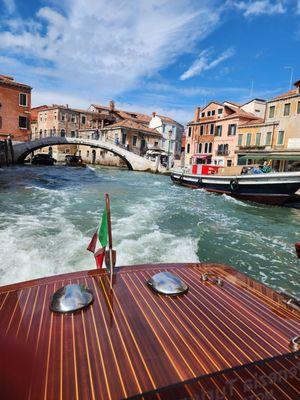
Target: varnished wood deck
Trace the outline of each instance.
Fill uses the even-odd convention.
[[[0,288],[0,392],[4,399],[96,399],[115,399],[141,397],[148,399],[172,399],[190,397],[201,399],[236,399],[259,398],[289,400],[300,399],[300,357],[300,352],[292,353],[290,346],[290,339],[300,334],[300,314],[284,304],[278,294],[228,267],[210,264],[163,265],[126,267],[118,269],[113,291],[109,290],[109,283],[104,271],[88,271],[58,276]],[[69,316],[52,313],[49,309],[50,297],[55,290],[68,283],[84,283],[94,292],[94,304],[85,310]],[[154,273],[169,270],[180,276],[189,286],[189,291],[181,297],[167,297],[155,294],[145,283]],[[224,285],[220,287],[214,284],[201,282],[200,275],[208,271],[217,272],[224,280]],[[260,377],[268,382],[264,385],[259,381]],[[259,397],[261,392],[266,397]]]

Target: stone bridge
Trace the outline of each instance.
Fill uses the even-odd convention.
[[[72,137],[49,136],[51,137],[47,137],[25,142],[14,142],[13,144],[14,158],[15,162],[20,163],[32,152],[43,147],[65,144],[85,145],[103,149],[118,155],[126,164],[129,170],[142,171],[147,171],[158,172],[158,164],[155,162],[145,158],[107,141]]]

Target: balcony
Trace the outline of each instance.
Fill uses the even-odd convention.
[[[265,150],[266,146],[264,145],[249,145],[243,146],[239,145],[238,148],[240,150],[249,151],[253,150],[257,151],[261,150]]]
[[[230,153],[230,151],[228,150],[217,150],[215,153],[216,156],[228,156]]]

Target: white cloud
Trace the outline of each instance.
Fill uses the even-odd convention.
[[[86,98],[105,98],[112,97],[134,87],[141,78],[150,76],[174,62],[178,56],[185,52],[194,50],[198,40],[206,36],[218,24],[220,10],[214,5],[221,4],[219,0],[202,0],[197,2],[197,8],[191,0],[138,0],[97,0],[87,6],[86,0],[74,0],[70,2],[61,2],[62,12],[58,12],[54,7],[44,7],[40,9],[33,20],[24,22],[23,29],[18,20],[10,21],[5,30],[0,28],[0,51],[8,57],[18,60],[26,59],[23,63],[25,70],[33,66],[52,74],[52,88],[55,84],[57,92],[68,93],[73,96],[82,96]],[[32,84],[45,92],[51,87],[44,87],[34,78]]]
[[[265,14],[269,15],[276,14],[282,14],[286,12],[285,4],[286,0],[279,0],[275,1],[271,0],[258,0],[254,1],[234,1],[233,4],[235,7],[242,11],[244,16],[247,17],[257,16]]]
[[[214,68],[222,62],[231,57],[235,54],[234,48],[228,48],[219,56],[213,60],[211,60],[211,53],[212,53],[211,49],[207,49],[202,51],[199,56],[194,62],[180,77],[181,80],[185,80],[194,76],[199,75],[203,72]]]
[[[16,9],[15,2],[14,0],[2,0],[6,9],[6,11],[10,14],[14,13]]]

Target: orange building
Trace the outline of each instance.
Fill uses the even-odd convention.
[[[29,136],[31,131],[30,127],[31,105],[31,87],[25,84],[16,82],[11,76],[0,75],[0,138],[5,138],[9,136],[14,140],[21,141],[29,140]]]
[[[191,164],[193,156],[196,157],[198,162],[226,166],[232,166],[237,164],[237,156],[235,152],[237,144],[237,126],[248,121],[257,120],[257,118],[263,116],[265,112],[265,100],[255,99],[243,105],[227,101],[221,103],[214,101],[209,103],[203,108],[197,107],[195,111],[194,120],[188,123],[185,153],[185,165]]]

